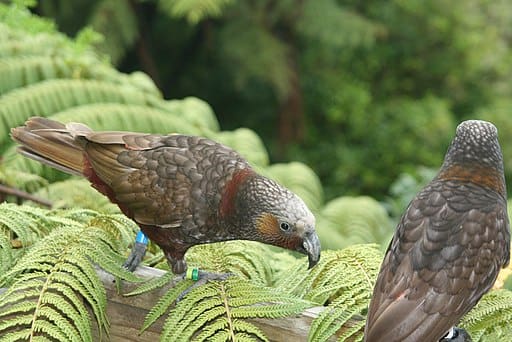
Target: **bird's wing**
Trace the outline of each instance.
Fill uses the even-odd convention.
[[[366,331],[366,341],[436,341],[468,311],[494,283],[498,272],[508,255],[509,244],[508,225],[505,201],[497,194],[473,185],[447,184],[439,184],[433,183],[423,191],[412,201],[401,220],[388,249],[374,289],[374,293],[369,310]]]
[[[151,135],[138,133],[116,132],[94,132],[84,137],[87,141],[85,148],[87,158],[96,176],[109,187],[105,190],[111,199],[119,205],[123,212],[134,219],[137,223],[147,225],[156,225],[166,228],[179,227],[186,218],[191,216],[191,198],[189,194],[193,182],[197,182],[201,176],[194,167],[190,153],[187,149],[185,138],[180,144],[166,144],[167,136]]]

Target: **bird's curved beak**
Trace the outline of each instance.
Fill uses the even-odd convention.
[[[317,264],[320,258],[321,248],[320,242],[318,236],[314,230],[310,232],[306,233],[305,238],[304,236],[302,247],[308,256],[309,265],[308,269],[310,269]]]

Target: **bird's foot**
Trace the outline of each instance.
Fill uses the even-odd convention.
[[[456,327],[452,327],[448,332],[440,341],[441,342],[471,342],[472,340],[470,336],[467,332],[467,331],[461,328]]]
[[[217,273],[198,270],[197,268],[193,268],[186,271],[182,276],[183,279],[189,279],[197,281],[181,293],[178,297],[176,301],[178,302],[184,298],[189,292],[196,288],[205,284],[210,281],[222,281],[233,275],[232,273]]]
[[[139,231],[136,237],[136,240],[127,259],[124,263],[123,266],[131,272],[135,270],[142,261],[145,255],[147,249],[148,239],[141,230]]]

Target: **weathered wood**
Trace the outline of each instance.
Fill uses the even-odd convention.
[[[118,294],[114,278],[106,272],[98,271],[106,289],[108,301],[107,313],[110,323],[110,332],[109,341],[157,341],[165,318],[161,318],[139,336],[139,331],[143,324],[145,316],[158,300],[168,289],[172,284],[154,291],[135,296],[128,297]],[[274,319],[255,319],[249,320],[259,327],[271,341],[306,341],[311,323],[325,308],[321,307],[314,307],[305,310],[301,315],[290,317]],[[146,267],[139,267],[135,273],[140,276],[149,278],[158,277],[164,274],[162,270]],[[124,283],[122,287],[122,293],[127,293],[136,288],[138,284]],[[343,328],[328,341],[336,341],[336,337],[343,332]],[[99,340],[98,332],[95,330],[95,337]],[[102,340],[108,340],[104,335]]]
[[[163,294],[180,279],[177,278],[164,287],[149,292],[134,296],[123,296],[141,285],[125,282],[121,284],[119,293],[113,276],[100,269],[96,270],[106,289],[108,302],[106,312],[110,324],[108,337],[104,332],[100,335],[96,325],[93,325],[93,340],[98,341],[110,341],[114,342],[129,341],[145,342],[158,341],[165,317],[162,317],[142,333],[139,333],[147,314]],[[306,341],[312,321],[323,311],[326,307],[313,307],[307,309],[299,315],[295,316],[275,319],[250,319],[271,341]],[[150,279],[162,276],[165,271],[147,267],[139,267],[135,272],[138,276]],[[338,336],[346,329],[350,328],[357,321],[352,321],[342,328],[328,341],[336,341]],[[0,293],[6,290],[0,288]]]

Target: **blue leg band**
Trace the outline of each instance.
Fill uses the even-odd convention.
[[[136,240],[135,241],[143,244],[146,245],[148,244],[148,237],[141,231],[139,231],[136,236]]]

